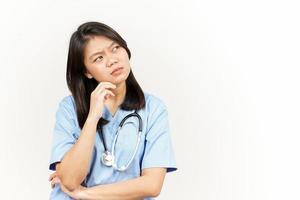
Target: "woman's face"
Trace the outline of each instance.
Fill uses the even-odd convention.
[[[126,80],[130,72],[130,64],[128,55],[125,49],[117,43],[106,37],[102,36],[95,36],[89,40],[84,51],[84,63],[86,67],[87,72],[85,75],[89,78],[93,78],[99,82],[110,82],[114,84],[120,84]]]

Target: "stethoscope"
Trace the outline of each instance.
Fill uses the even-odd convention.
[[[101,157],[101,162],[106,166],[111,167],[116,170],[119,171],[125,171],[129,166],[132,162],[137,152],[141,137],[142,131],[142,120],[139,114],[135,111],[135,112],[130,114],[123,118],[123,119],[120,123],[116,133],[113,141],[112,146],[111,152],[109,151],[108,151],[106,143],[102,129],[102,126],[100,127],[101,133],[99,133],[102,143],[104,147],[104,151]],[[137,136],[138,135],[134,151],[127,164],[120,166],[117,165],[115,155],[115,148],[116,144],[120,131],[122,128],[127,119],[131,117],[135,117],[138,118],[138,122],[139,124],[137,132]]]

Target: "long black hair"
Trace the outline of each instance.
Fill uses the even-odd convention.
[[[69,45],[69,50],[68,55],[66,77],[68,87],[74,99],[76,107],[77,118],[80,128],[83,128],[85,122],[89,112],[90,102],[90,98],[91,92],[98,86],[98,81],[93,78],[90,79],[85,76],[86,68],[84,61],[84,50],[87,44],[92,37],[97,36],[104,36],[108,38],[117,43],[125,49],[130,60],[131,54],[129,49],[125,40],[113,29],[107,25],[99,22],[86,22],[78,27],[78,29],[72,34]],[[126,81],[126,93],[125,98],[120,107],[124,110],[137,110],[142,109],[145,105],[145,99],[144,94],[141,88],[135,78],[131,69],[129,75]],[[98,123],[98,127],[103,124],[107,123],[107,121],[101,117]]]

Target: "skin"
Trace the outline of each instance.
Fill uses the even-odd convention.
[[[128,55],[125,49],[119,45],[115,42],[105,37],[101,36],[98,36],[91,39],[87,45],[85,51],[84,61],[87,71],[85,75],[89,78],[93,78],[99,82],[100,82],[99,87],[95,89],[95,93],[105,93],[105,98],[104,103],[109,109],[111,114],[114,115],[119,105],[123,102],[126,92],[126,86],[125,82],[130,72],[131,67]],[[93,114],[93,110],[97,111],[96,104],[97,98],[92,96],[91,99],[92,106],[90,107],[92,116]],[[116,68],[123,68],[117,73],[111,74]],[[98,117],[96,113],[95,115],[99,118],[101,117],[101,113],[98,112]]]
[[[79,157],[79,153],[88,150],[82,146],[91,145],[94,140],[94,136],[88,140],[88,132],[90,132],[101,117],[103,113],[104,104],[107,108],[113,117],[118,108],[124,100],[126,92],[126,86],[125,82],[130,72],[131,68],[129,58],[126,50],[115,42],[103,36],[95,36],[87,43],[84,53],[84,61],[86,68],[85,76],[90,79],[93,78],[100,83],[91,94],[90,101],[90,108],[87,120],[84,128],[85,132],[78,141],[65,156],[61,163],[56,164],[57,172],[52,173],[49,178],[52,188],[56,184],[60,184],[61,189],[70,196],[75,199],[139,199],[150,196],[158,196],[161,190],[166,172],[166,168],[151,168],[142,170],[141,176],[134,179],[117,183],[105,185],[100,185],[89,188],[82,187],[79,180],[75,185],[69,186],[63,178],[73,167],[76,161],[75,156]],[[117,68],[121,68],[121,70],[114,72]],[[84,142],[90,140],[90,143],[85,143]],[[89,164],[89,161],[84,162]],[[72,174],[77,174],[76,171]]]

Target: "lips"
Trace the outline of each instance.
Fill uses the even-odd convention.
[[[119,67],[115,69],[111,72],[111,75],[115,73],[121,71],[119,70],[123,69],[123,67]]]

